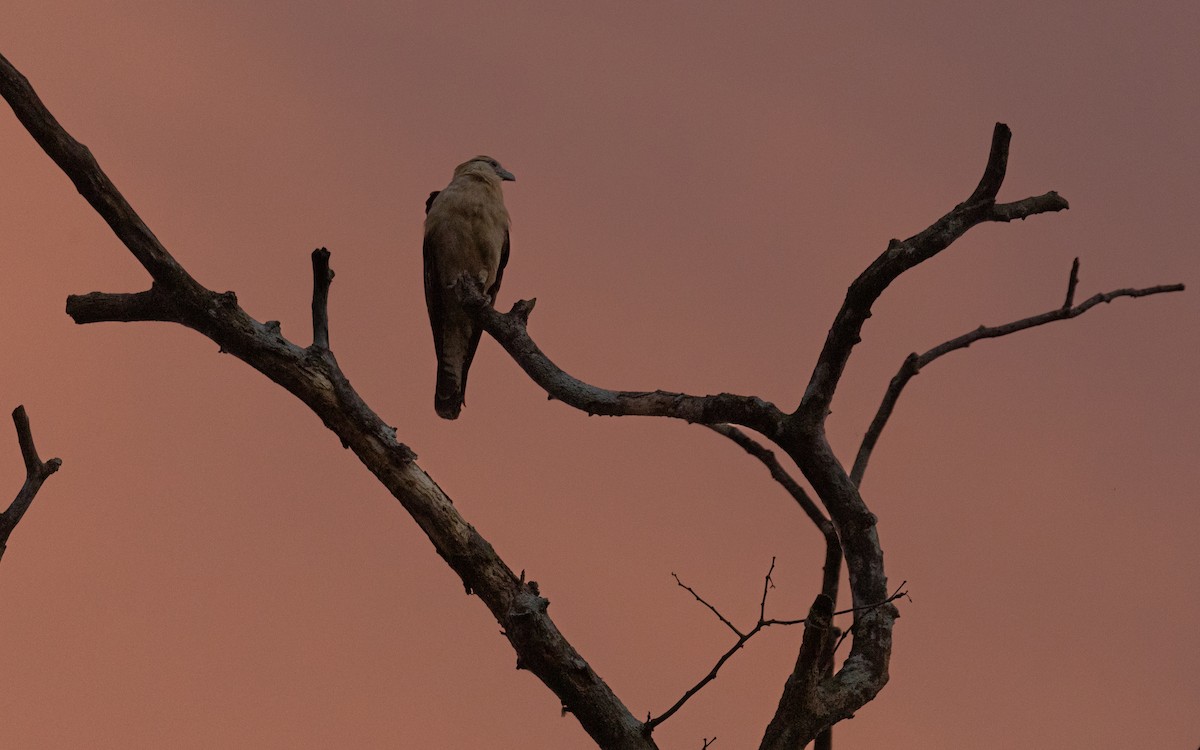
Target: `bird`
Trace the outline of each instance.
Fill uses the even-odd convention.
[[[479,283],[490,304],[494,304],[504,269],[508,261],[510,217],[504,205],[501,185],[503,181],[515,181],[515,176],[490,156],[477,156],[457,166],[447,187],[431,193],[426,202],[423,248],[424,286],[437,360],[437,374],[434,405],[437,416],[450,420],[457,419],[463,406],[468,371],[480,340],[481,330],[459,301],[455,286],[464,274]]]

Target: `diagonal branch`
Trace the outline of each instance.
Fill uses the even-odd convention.
[[[644,724],[644,731],[648,734],[680,710],[689,700],[717,677],[722,666],[752,638],[764,629],[776,625],[786,626],[805,623],[805,620],[785,620],[769,619],[764,615],[768,589],[773,587],[771,576],[775,566],[775,558],[772,558],[770,569],[764,578],[763,594],[760,603],[760,615],[754,627],[748,631],[743,632],[734,626],[728,618],[702,597],[692,588],[683,583],[675,573],[671,573],[678,586],[688,591],[693,597],[716,615],[737,637],[736,642],[720,656],[709,672],[683,694],[672,706],[656,717],[649,716]]]
[[[814,429],[824,424],[835,391],[854,347],[860,340],[862,327],[870,316],[873,304],[890,284],[904,272],[940,253],[972,227],[987,221],[1005,222],[1047,212],[1060,211],[1068,208],[1067,202],[1054,192],[1006,204],[996,204],[995,199],[1005,176],[1011,132],[1005,124],[997,123],[994,130],[988,161],[979,184],[970,197],[923,231],[903,241],[892,240],[886,250],[850,285],[845,299],[836,316],[800,404],[793,416],[807,429]]]
[[[0,55],[0,93],[9,103],[18,119],[36,141],[74,184],[78,191],[109,225],[118,237],[156,281],[193,292],[199,289],[198,285],[165,249],[101,169],[90,151],[66,132],[43,104],[27,80],[7,59]]]
[[[986,221],[1007,221],[1068,208],[1067,202],[1054,192],[1006,204],[995,203],[1006,172],[1011,133],[1007,126],[997,122],[983,176],[969,197],[927,228],[904,241],[894,240],[851,284],[832,325],[797,410],[786,418],[780,435],[769,435],[789,454],[824,505],[839,534],[855,607],[886,599],[888,587],[876,526],[877,520],[864,501],[857,486],[834,453],[824,431],[833,396],[875,301],[899,275],[940,253],[971,228]],[[888,681],[893,625],[898,613],[892,603],[856,612],[851,650],[840,670],[830,676],[827,659],[832,650],[834,628],[824,624],[835,603],[821,595],[812,606],[801,649],[775,713],[760,743],[761,750],[798,748],[872,699]]]
[[[1183,291],[1184,284],[1161,285],[1139,289],[1125,288],[1095,295],[1076,305],[1072,305],[1078,281],[1079,259],[1075,258],[1069,278],[1066,300],[1062,307],[1002,325],[990,327],[982,326],[943,343],[920,355],[910,354],[890,382],[880,405],[860,445],[851,474],[852,481],[860,485],[873,450],[894,409],[905,386],[923,368],[948,353],[968,347],[977,341],[1005,336],[1056,321],[1068,320],[1083,314],[1100,303],[1107,303],[1121,297],[1134,298]]]
[[[689,592],[697,601],[708,609],[729,629],[740,638],[744,638],[747,636],[739,629],[714,606],[703,598],[691,587],[683,583],[676,573],[672,572],[671,574],[678,586]],[[772,570],[774,566],[774,557],[772,560]],[[766,580],[770,580],[769,572]],[[765,605],[765,592],[763,600]]]
[[[107,320],[159,320],[178,323],[198,331],[302,400],[403,505],[470,593],[477,594],[490,610],[517,654],[519,666],[532,672],[558,696],[565,710],[572,712],[599,746],[616,750],[651,750],[656,747],[626,707],[565,638],[547,614],[548,601],[538,593],[536,585],[517,576],[415,461],[415,453],[397,441],[395,429],[384,423],[351,386],[326,344],[329,333],[323,293],[333,275],[314,274],[314,347],[305,349],[284,338],[277,322],[259,323],[239,306],[235,294],[212,292],[193,280],[150,232],[83,145],[67,134],[44,107],[25,78],[0,55],[0,91],[29,132],[60,167],[154,279],[151,290],[136,294],[92,294],[68,298],[68,313],[79,323]],[[315,272],[321,258],[314,257]]]
[[[730,439],[764,464],[772,476],[793,498],[823,536],[826,544],[826,554],[821,591],[833,601],[837,600],[842,555],[841,544],[835,527],[797,482],[783,468],[774,453],[731,425],[708,425],[710,429]]]
[[[46,479],[60,468],[62,461],[57,457],[44,462],[40,460],[35,447],[28,418],[23,406],[18,406],[12,414],[20,448],[26,469],[26,477],[22,487],[7,510],[0,514],[0,559],[3,556],[8,538],[27,510]]]
[[[821,591],[822,595],[831,602],[837,602],[842,556],[841,541],[833,524],[821,511],[804,490],[780,464],[774,453],[731,425],[714,425],[709,428],[729,438],[765,465],[771,475],[796,501],[824,537],[826,549]],[[831,625],[829,636],[816,640],[817,646],[824,649],[824,653],[816,655],[816,662],[822,666],[822,680],[832,673],[834,652],[839,641],[833,639],[842,633]],[[831,728],[827,727],[816,736],[815,747],[828,749],[831,745]],[[764,582],[763,598],[760,607],[760,621],[764,618],[767,587],[771,580],[769,572]],[[726,658],[739,648],[740,644],[728,652]],[[809,663],[809,655],[804,656],[805,665]],[[714,670],[720,667],[721,661]]]

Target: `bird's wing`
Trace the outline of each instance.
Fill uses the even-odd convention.
[[[444,288],[434,256],[434,243],[429,234],[424,237],[423,246],[424,285],[428,312],[433,334],[436,354],[440,362],[443,350],[443,331],[445,323],[444,319],[445,315],[443,293]]]
[[[429,195],[426,201],[425,206],[425,214],[428,215],[430,211],[432,205],[434,201],[440,193],[440,191],[432,191]]]
[[[494,306],[496,301],[504,270],[509,259],[510,243],[510,233],[506,229],[495,279],[492,285],[486,292]]]
[[[461,392],[465,398],[467,376],[481,338],[482,330],[481,326],[473,325],[469,344],[465,353],[461,384]],[[506,230],[499,264],[495,280],[487,292],[490,303],[494,306],[505,266],[509,256],[509,234]]]

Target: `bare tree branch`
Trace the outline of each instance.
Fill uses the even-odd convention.
[[[842,555],[841,544],[834,526],[803,489],[779,462],[774,453],[731,425],[708,425],[709,429],[730,439],[764,464],[772,476],[797,503],[823,536],[826,544],[826,551],[821,592],[837,601]]]
[[[671,574],[678,586],[688,591],[696,600],[707,608],[728,628],[739,638],[744,638],[745,634],[735,626],[711,604],[703,598],[691,587],[683,583],[676,573],[672,572]],[[772,569],[774,566],[774,557],[772,560]]]
[[[27,414],[23,406],[18,406],[12,414],[20,448],[26,469],[26,477],[22,487],[6,511],[0,514],[0,559],[5,552],[7,540],[30,506],[45,480],[59,469],[62,463],[60,458],[52,458],[46,462],[41,461],[35,447]]]
[[[322,257],[314,257],[314,347],[303,349],[284,338],[276,322],[260,323],[240,308],[233,293],[213,293],[192,279],[151,233],[85,148],[65,132],[44,107],[25,78],[0,55],[0,91],[24,125],[155,280],[151,290],[136,294],[93,294],[68,298],[68,312],[80,323],[107,320],[159,320],[181,324],[200,332],[292,393],[312,409],[409,512],[470,593],[477,593],[490,610],[518,655],[518,664],[545,682],[600,747],[621,750],[650,750],[656,747],[639,722],[564,637],[547,614],[548,601],[537,592],[537,586],[519,579],[427,474],[416,465],[414,452],[396,440],[395,430],[384,423],[350,385],[327,346],[328,326],[323,294],[333,276],[318,273]]]
[[[760,615],[754,627],[745,633],[739,629],[713,605],[703,598],[691,587],[683,583],[675,573],[671,574],[678,586],[685,589],[700,603],[714,613],[719,620],[737,636],[736,642],[720,656],[709,672],[690,688],[670,707],[657,717],[648,716],[644,726],[647,733],[651,732],[659,725],[671,717],[682,708],[685,703],[716,678],[722,666],[753,637],[767,627],[778,625],[790,625],[803,624],[805,620],[788,620],[768,619],[764,616],[768,589],[773,586],[771,576],[775,566],[775,559],[773,556],[770,568],[764,579],[763,594],[760,603]]]
[[[1068,286],[1063,307],[1065,309],[1072,307],[1079,278],[1078,274],[1080,266],[1080,261],[1078,256],[1073,259],[1072,267],[1069,275]]]
[[[996,204],[995,200],[1006,171],[1011,132],[1005,124],[997,123],[994,130],[988,161],[979,184],[971,196],[925,230],[903,241],[892,240],[887,249],[850,286],[844,302],[836,316],[795,416],[809,427],[824,423],[835,391],[853,348],[860,340],[862,327],[870,316],[872,305],[889,285],[904,272],[940,253],[972,227],[987,221],[1010,221],[1041,213],[1068,209],[1068,203],[1054,192],[1007,204]]]
[[[901,598],[912,600],[905,588],[909,581],[905,580],[898,586],[894,592],[885,599],[881,601],[836,611],[831,614],[835,616],[855,613],[883,606],[891,603]]]
[[[714,425],[709,428],[731,439],[751,455],[759,459],[768,469],[772,477],[784,487],[800,506],[824,537],[826,550],[821,592],[833,602],[837,602],[842,556],[840,540],[833,525],[817,507],[804,490],[779,463],[774,453],[731,425]],[[840,641],[825,639],[826,653],[820,655],[818,660],[824,667],[823,679],[833,673],[833,656]],[[826,727],[817,734],[813,750],[829,750],[832,745],[832,727]],[[765,617],[764,610],[770,571],[765,581],[760,618]],[[835,626],[833,636],[844,635]]]
[[[920,355],[910,354],[892,379],[880,405],[860,445],[851,474],[852,481],[860,485],[873,450],[905,386],[923,368],[948,353],[966,348],[977,341],[1005,336],[1056,321],[1073,319],[1101,303],[1107,303],[1121,297],[1134,298],[1181,291],[1185,288],[1183,284],[1160,285],[1141,289],[1125,288],[1095,295],[1072,307],[1078,281],[1079,261],[1077,257],[1072,264],[1065,303],[1062,307],[1002,325],[990,327],[981,326],[967,333],[947,341]]]
[[[493,311],[479,290],[460,282],[460,298],[530,377],[551,396],[590,414],[664,416],[711,425],[727,423],[751,428],[775,442],[795,462],[825,507],[840,539],[855,607],[887,599],[888,589],[874,515],[868,509],[857,488],[827,442],[824,425],[832,397],[874,302],[897,276],[941,252],[970,228],[985,221],[1008,221],[1067,208],[1067,202],[1053,192],[1005,204],[995,203],[1007,166],[1010,130],[997,123],[984,175],[970,197],[923,231],[902,242],[895,240],[851,285],[832,326],[801,403],[793,413],[782,417],[776,407],[756,397],[725,394],[703,397],[667,392],[617,392],[594,387],[562,371],[534,344],[527,331],[529,303],[518,303],[508,315]],[[823,629],[823,617],[834,610],[831,597],[815,600],[798,661],[761,748],[798,747],[835,722],[850,715],[886,685],[891,649],[891,630],[898,612],[890,603],[856,612],[852,650],[841,670],[826,679],[819,676],[832,639]]]
[[[74,184],[79,192],[109,225],[156,282],[168,284],[174,289],[194,293],[201,288],[162,246],[100,168],[90,151],[67,133],[43,104],[25,77],[0,55],[0,89],[20,122]]]
[[[768,625],[804,622],[805,630],[797,659],[760,746],[764,750],[795,750],[868,702],[887,684],[896,609],[890,596],[874,516],[829,445],[824,426],[833,396],[875,300],[904,272],[937,255],[972,227],[987,221],[1006,222],[1069,207],[1054,191],[1003,205],[995,202],[1005,176],[1011,132],[1002,123],[996,126],[985,172],[969,198],[923,231],[903,241],[896,240],[850,284],[797,409],[789,415],[759,397],[730,394],[699,396],[663,391],[611,391],[590,385],[560,370],[529,337],[526,325],[534,302],[519,302],[507,315],[494,311],[477,288],[460,283],[461,299],[525,371],[550,396],[590,414],[660,416],[711,425],[737,425],[757,431],[780,447],[795,463],[828,513],[827,524],[840,544],[849,576],[854,619],[851,651],[839,670],[831,673],[832,656],[840,630],[833,625],[836,589],[826,582],[803,621],[765,621],[766,579],[759,621],[684,698],[658,718],[640,723],[558,631],[535,584],[515,575],[415,461],[415,455],[352,389],[330,349],[327,295],[332,275],[324,249],[314,254],[313,345],[305,349],[284,338],[276,321],[261,323],[244,312],[232,292],[216,293],[197,283],[162,246],[99,167],[92,155],[60,127],[19,72],[0,56],[0,90],[18,118],[152,276],[151,289],[135,294],[92,294],[68,298],[67,311],[77,322],[162,320],[192,327],[302,400],[403,505],[470,592],[481,596],[518,655],[518,667],[531,670],[554,692],[602,749],[652,750],[651,730],[712,679],[722,664],[752,635]],[[723,433],[771,467],[774,455],[730,426]],[[1068,290],[1067,314],[1108,299],[1094,299],[1072,308],[1073,288]],[[1120,290],[1122,296],[1139,296],[1148,290]]]
[[[588,384],[564,372],[546,356],[528,334],[528,317],[533,308],[533,301],[518,301],[507,315],[494,310],[478,287],[462,280],[457,287],[462,301],[478,318],[483,326],[510,354],[521,368],[551,397],[592,415],[669,417],[708,425],[724,423],[738,424],[770,436],[777,433],[784,414],[772,404],[757,397],[724,393],[715,395],[699,396],[663,391],[612,391]]]
[[[760,747],[777,747],[802,748],[813,738],[831,726],[837,719],[830,720],[827,712],[805,704],[816,702],[816,687],[828,679],[828,665],[823,663],[825,655],[832,652],[828,644],[836,637],[837,630],[832,623],[833,602],[823,594],[818,594],[809,611],[796,664],[786,681],[780,701],[780,705],[767,728]]]
[[[1005,221],[1068,208],[1066,201],[1053,192],[998,206],[995,201],[1006,172],[1011,130],[997,122],[983,176],[969,198],[921,232],[903,241],[896,240],[852,282],[830,329],[798,408],[786,418],[778,437],[764,432],[791,456],[825,507],[839,534],[855,607],[886,599],[888,588],[881,548],[875,528],[877,520],[863,500],[856,485],[829,446],[824,427],[834,393],[875,301],[898,276],[941,252],[973,226],[986,221]],[[777,710],[760,744],[760,750],[788,750],[802,746],[837,721],[847,717],[877,694],[888,680],[893,624],[899,613],[891,603],[856,612],[851,651],[840,670],[828,677],[825,669],[833,640],[832,624],[825,625],[835,603],[822,595],[813,603],[797,663],[786,683]]]
[[[314,277],[312,307],[313,329],[313,342],[312,347],[317,350],[329,351],[328,295],[330,286],[334,277],[334,273],[330,267],[330,252],[324,248],[318,248],[312,255]]]

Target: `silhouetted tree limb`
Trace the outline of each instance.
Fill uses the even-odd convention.
[[[491,308],[479,290],[468,283],[460,284],[460,297],[485,328],[549,396],[591,414],[670,417],[717,427],[721,422],[750,428],[774,442],[794,461],[828,513],[846,561],[855,613],[851,651],[841,668],[831,674],[827,668],[835,643],[827,620],[834,607],[833,597],[821,594],[812,605],[798,659],[760,748],[767,750],[798,748],[872,699],[887,681],[894,621],[898,615],[888,591],[875,519],[860,495],[856,478],[849,475],[827,442],[825,423],[834,394],[874,303],[898,276],[945,250],[971,228],[985,222],[1005,222],[1069,208],[1067,201],[1053,191],[1008,203],[995,202],[1007,170],[1011,130],[997,122],[982,178],[969,197],[927,228],[903,241],[895,239],[851,284],[832,325],[799,405],[790,415],[758,397],[727,394],[696,396],[665,391],[613,391],[591,385],[559,369],[530,337],[527,325],[532,302],[519,301],[507,315]],[[807,513],[796,484],[772,467],[766,450],[741,433],[717,429],[763,461]]]
[[[804,619],[794,620],[767,619],[765,615],[765,609],[768,592],[773,585],[771,575],[775,567],[775,558],[772,558],[770,569],[764,578],[763,593],[760,602],[760,613],[757,621],[752,628],[744,632],[738,628],[714,606],[702,597],[691,587],[684,584],[676,574],[672,574],[678,586],[686,590],[700,603],[710,610],[737,638],[735,643],[721,655],[715,664],[706,675],[684,693],[672,706],[656,717],[648,717],[645,723],[646,731],[651,731],[676,713],[685,703],[716,678],[722,666],[752,638],[765,628],[776,625],[786,626],[804,623]]]
[[[821,591],[833,601],[837,601],[841,561],[841,545],[835,527],[810,498],[808,494],[780,464],[774,453],[730,424],[708,425],[714,431],[730,439],[764,464],[772,476],[797,503],[822,535],[826,545]]]
[[[151,288],[139,293],[95,293],[67,298],[67,312],[78,322],[159,320],[195,329],[296,396],[316,414],[403,505],[470,592],[478,594],[500,624],[518,656],[518,667],[531,670],[555,693],[600,747],[618,750],[651,750],[653,721],[639,722],[558,631],[535,584],[515,575],[415,461],[416,456],[355,392],[330,350],[327,296],[332,276],[324,248],[313,253],[313,344],[303,348],[283,337],[278,321],[259,322],[243,311],[232,292],[213,292],[195,281],[162,246],[99,167],[92,155],[58,125],[21,74],[0,56],[0,91],[27,129],[150,274]],[[715,427],[772,468],[770,452],[727,424],[759,432],[789,455],[823,506],[848,570],[854,619],[850,654],[836,671],[831,663],[840,630],[832,625],[837,590],[826,582],[805,616],[802,644],[760,748],[770,750],[797,749],[871,700],[887,681],[898,592],[889,596],[876,520],[828,442],[824,428],[831,401],[875,300],[904,272],[940,253],[972,227],[987,221],[1006,222],[1068,207],[1054,191],[1003,205],[995,202],[1005,176],[1011,132],[997,123],[984,174],[969,198],[919,233],[903,241],[896,240],[850,284],[797,408],[788,414],[759,397],[730,394],[699,396],[663,391],[612,391],[595,387],[560,370],[533,341],[526,330],[533,302],[518,302],[507,315],[494,311],[476,288],[460,283],[463,301],[533,380],[553,397],[590,414],[670,417]],[[805,492],[777,477],[802,507]],[[1074,311],[1071,288],[1064,310]],[[1147,290],[1128,290],[1129,297]]]
[[[6,511],[0,514],[0,558],[3,557],[9,537],[30,506],[45,480],[59,469],[62,463],[60,458],[52,458],[46,462],[41,461],[36,450],[27,414],[23,406],[18,406],[12,414],[20,448],[26,469],[26,477],[22,487]]]
[[[852,283],[830,330],[807,387],[794,416],[808,426],[823,424],[835,391],[853,348],[860,340],[861,329],[871,314],[871,307],[887,287],[904,272],[937,255],[974,226],[989,221],[1006,222],[1042,213],[1066,210],[1069,204],[1054,191],[1008,204],[996,204],[996,198],[1006,173],[1011,131],[1005,124],[996,123],[988,159],[982,178],[971,196],[923,231],[903,241],[892,240],[885,251]]]
[[[1066,300],[1062,307],[1006,324],[992,327],[981,326],[967,333],[947,341],[920,355],[913,353],[907,357],[890,383],[875,416],[860,445],[851,474],[853,481],[860,486],[871,454],[905,386],[923,368],[942,356],[956,350],[963,349],[978,341],[1008,335],[1052,322],[1074,318],[1101,303],[1107,303],[1122,296],[1134,298],[1184,290],[1184,284],[1160,285],[1141,289],[1125,288],[1097,294],[1076,305],[1072,304],[1078,282],[1079,259],[1075,258],[1069,278]]]
[[[522,300],[515,303],[509,313],[503,314],[493,309],[479,288],[463,278],[457,286],[464,304],[477,315],[487,330],[510,354],[521,368],[552,397],[591,415],[668,417],[707,425],[730,423],[745,426],[768,435],[776,431],[784,415],[772,404],[760,398],[726,393],[702,396],[664,391],[613,391],[588,384],[566,373],[546,356],[529,335],[527,325],[535,300]]]
[[[198,331],[287,390],[309,406],[409,512],[470,593],[478,594],[493,614],[518,656],[518,665],[542,679],[600,747],[624,750],[650,750],[656,747],[639,722],[561,634],[547,613],[548,600],[539,595],[536,584],[514,574],[490,545],[461,515],[435,482],[415,462],[415,454],[395,438],[395,430],[384,423],[349,384],[328,347],[328,322],[325,299],[332,273],[328,271],[328,253],[322,249],[314,252],[314,344],[304,349],[283,337],[278,322],[259,323],[240,307],[233,292],[212,292],[195,281],[157,240],[84,147],[64,131],[46,109],[23,76],[0,55],[0,90],[22,123],[149,273],[154,281],[150,290],[131,294],[94,293],[68,297],[67,310],[77,323],[156,320],[181,324]]]

